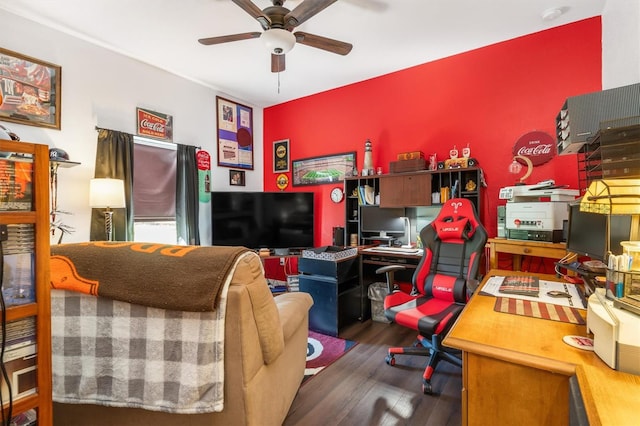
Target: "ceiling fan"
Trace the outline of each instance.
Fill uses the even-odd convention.
[[[338,0],[304,0],[291,11],[283,6],[285,0],[272,0],[273,5],[262,10],[250,0],[231,0],[260,23],[264,32],[251,32],[222,36],[203,38],[198,40],[201,44],[212,45],[255,38],[261,38],[271,53],[271,72],[280,72],[285,70],[285,55],[298,43],[342,55],[347,55],[351,50],[353,46],[348,43],[304,32],[300,31],[293,33],[293,29]]]

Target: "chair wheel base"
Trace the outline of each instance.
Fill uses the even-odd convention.
[[[385,357],[385,361],[388,365],[393,366],[395,365],[395,359],[394,355],[388,355]]]
[[[433,395],[433,389],[431,384],[429,381],[423,380],[422,388],[423,394],[432,395]]]

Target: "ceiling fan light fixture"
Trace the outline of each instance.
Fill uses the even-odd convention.
[[[289,31],[278,28],[272,28],[262,33],[261,38],[263,42],[270,52],[270,53],[278,55],[288,53],[294,46],[296,42],[295,36]]]

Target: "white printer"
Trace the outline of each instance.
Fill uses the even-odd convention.
[[[499,199],[506,199],[505,229],[506,237],[512,239],[529,240],[551,242],[562,242],[563,226],[563,221],[568,220],[568,202],[573,201],[579,194],[578,190],[556,186],[554,180],[547,180],[534,185],[519,185],[500,188]]]
[[[598,289],[588,298],[587,319],[587,331],[594,334],[594,352],[610,367],[616,370],[632,374],[640,375],[640,325],[640,316],[632,312],[614,307],[613,302],[605,298],[605,289]]]

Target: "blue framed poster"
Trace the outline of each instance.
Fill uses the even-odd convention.
[[[216,96],[217,126],[217,133],[218,145],[217,150],[218,166],[253,170],[253,131],[252,108],[221,97]]]

